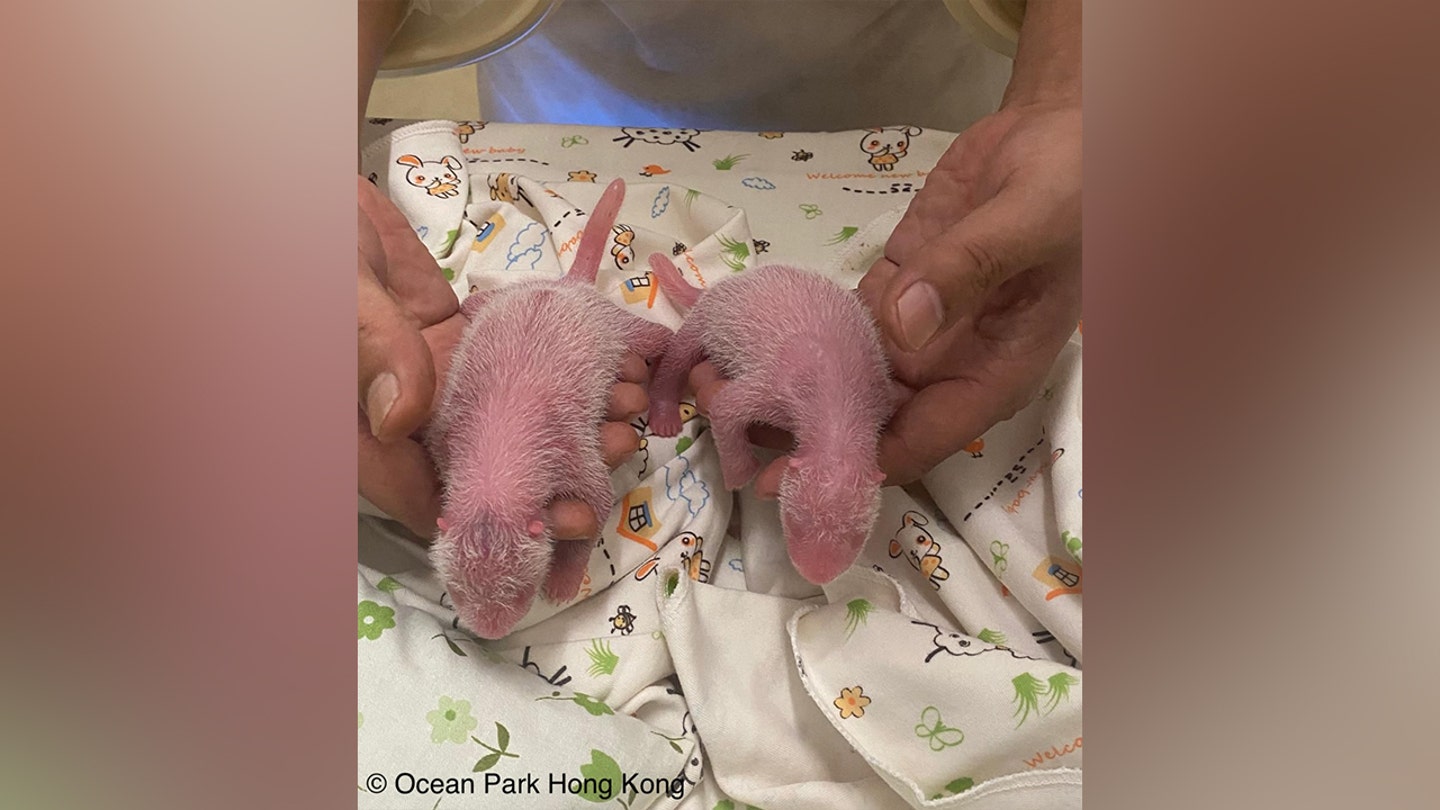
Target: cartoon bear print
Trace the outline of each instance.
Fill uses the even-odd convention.
[[[893,171],[898,160],[906,156],[911,139],[922,132],[922,128],[911,126],[879,128],[866,129],[862,137],[860,145],[873,169],[877,171]]]
[[[896,558],[904,555],[913,567],[920,572],[936,590],[940,590],[940,583],[949,578],[949,571],[942,566],[941,546],[924,527],[929,524],[929,520],[922,514],[912,510],[905,513],[902,519],[902,525],[889,543],[889,557]]]
[[[407,166],[406,180],[411,185],[425,190],[428,195],[443,198],[459,196],[459,171],[464,167],[458,158],[447,155],[436,161],[426,161],[415,155],[407,154],[397,158],[397,164]]]

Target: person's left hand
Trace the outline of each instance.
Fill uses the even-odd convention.
[[[913,481],[1030,402],[1074,328],[1080,313],[1081,120],[1079,100],[1010,105],[970,127],[947,149],[888,241],[885,253],[860,282],[859,292],[876,317],[896,378],[917,392],[897,412],[880,440],[880,461],[888,486]],[[701,363],[689,377],[701,413],[726,382],[710,364]],[[786,466],[782,457],[764,468],[754,482],[759,497],[775,497]],[[772,428],[751,428],[751,442],[784,451],[792,446],[790,436]]]

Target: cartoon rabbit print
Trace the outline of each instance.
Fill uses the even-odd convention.
[[[425,161],[416,155],[406,154],[397,159],[397,164],[407,166],[406,180],[411,185],[425,190],[428,195],[443,198],[459,196],[459,173],[463,166],[457,158],[447,155],[436,161]]]

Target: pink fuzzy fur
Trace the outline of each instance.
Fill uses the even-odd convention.
[[[667,257],[654,253],[649,261],[667,297],[681,304],[694,303],[679,331],[671,339],[651,387],[650,429],[659,436],[673,435],[680,429],[679,397],[690,369],[706,356],[730,382],[710,405],[709,417],[727,489],[742,488],[762,467],[745,433],[751,423],[765,423],[791,432],[798,442],[780,486],[780,510],[789,553],[798,572],[814,584],[829,582],[854,563],[873,527],[879,507],[879,486],[884,477],[877,465],[879,431],[908,391],[892,381],[875,323],[859,298],[818,275],[783,265],[764,266],[727,279],[701,294],[687,284]]]
[[[430,554],[465,626],[485,638],[503,638],[528,611],[543,582],[545,598],[557,603],[574,598],[580,588],[595,540],[552,542],[544,525],[544,506],[557,498],[577,499],[593,507],[600,524],[608,518],[613,496],[598,434],[625,350],[629,349],[649,358],[657,355],[671,334],[666,327],[633,316],[602,297],[594,285],[599,260],[625,190],[622,180],[608,186],[591,215],[568,275],[559,281],[531,281],[468,297],[461,309],[469,321],[457,349],[426,439],[445,488],[440,529]]]

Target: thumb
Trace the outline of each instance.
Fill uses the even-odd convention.
[[[372,434],[384,443],[405,437],[417,430],[428,418],[436,385],[434,362],[429,349],[421,334],[419,322],[402,307],[379,282],[362,257],[358,277],[358,364],[359,402],[369,421]]]
[[[919,351],[937,334],[966,317],[973,316],[990,293],[1020,272],[1046,261],[1058,252],[1067,231],[1044,213],[1051,208],[1022,187],[1008,186],[960,220],[916,249],[890,278],[880,299],[879,315],[884,329],[895,344],[908,351]]]

